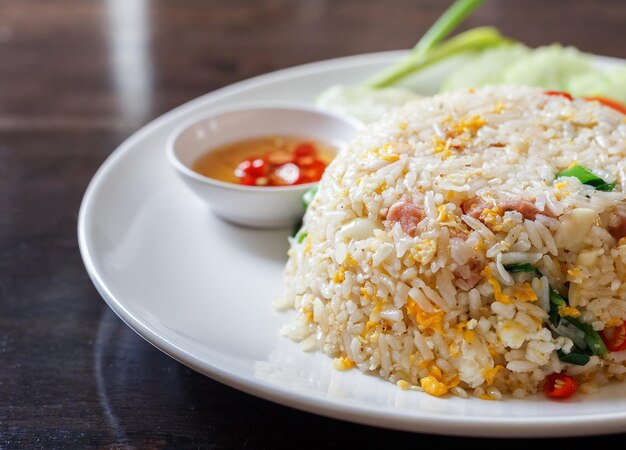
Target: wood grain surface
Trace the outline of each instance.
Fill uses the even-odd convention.
[[[153,118],[193,98],[230,83],[281,68],[344,55],[410,47],[450,2],[430,0],[278,0],[256,1],[230,0],[0,0],[0,448],[323,448],[409,446],[443,446],[465,444],[468,439],[396,432],[346,423],[293,410],[233,390],[188,369],[151,347],[120,321],[103,302],[89,280],[79,255],[76,237],[77,212],[86,186],[101,163],[123,140]],[[622,0],[490,0],[462,28],[494,24],[506,34],[533,46],[560,41],[593,53],[626,58],[626,3]],[[565,440],[562,444],[606,445],[624,435]]]

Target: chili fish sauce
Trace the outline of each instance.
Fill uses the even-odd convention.
[[[192,169],[202,175],[221,181],[243,185],[264,187],[285,186],[295,185],[319,181],[325,169],[338,152],[334,147],[317,141],[288,136],[267,136],[243,140],[228,144],[209,151],[202,156],[193,164]]]

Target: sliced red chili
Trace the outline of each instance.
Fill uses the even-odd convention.
[[[240,176],[240,183],[243,185],[248,185],[252,186],[256,184],[256,177],[252,177],[254,176],[248,174],[244,174],[241,178]]]
[[[569,93],[561,91],[549,90],[545,91],[544,90],[544,94],[554,96],[561,96],[566,98],[571,101],[573,98]]]
[[[245,169],[245,172],[253,176],[258,177],[262,176],[266,174],[268,170],[268,165],[264,159],[260,158],[250,159],[250,163],[247,169]]]
[[[600,332],[600,334],[607,348],[610,352],[614,352],[626,350],[626,323],[623,323],[619,326],[606,328],[606,329]]]
[[[310,182],[317,181],[321,178],[325,170],[326,166],[322,161],[318,160],[314,160],[311,164],[301,169],[301,175],[299,183],[306,183]]]
[[[559,373],[553,373],[547,377],[544,388],[548,397],[559,399],[563,399],[571,397],[578,389],[578,385],[572,377]]]
[[[296,147],[295,152],[294,152],[296,157],[301,156],[310,156],[314,155],[315,151],[315,148],[313,144],[309,143],[302,143]]]
[[[249,158],[243,161],[239,164],[235,170],[235,175],[241,178],[246,174],[251,176],[256,177],[262,176],[266,174],[268,168],[266,163],[263,159],[254,157],[255,158]]]
[[[606,106],[626,115],[626,105],[620,103],[614,100],[607,98],[599,96],[593,97],[585,97],[585,100],[592,101],[597,101]]]
[[[260,157],[255,156],[242,161],[236,168],[234,173],[239,179],[241,184],[261,186],[285,186],[319,181],[326,167],[325,163],[318,158],[317,151],[312,143],[305,142],[290,150],[277,148],[269,151]]]
[[[317,160],[312,156],[299,156],[295,158],[294,163],[301,167],[306,167],[311,165]]]

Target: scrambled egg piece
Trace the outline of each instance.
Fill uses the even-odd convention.
[[[411,250],[411,255],[415,261],[423,265],[429,263],[434,257],[436,253],[437,249],[437,243],[433,239],[427,238],[417,243]]]
[[[430,395],[439,397],[444,395],[450,391],[447,385],[439,381],[433,376],[428,376],[420,379],[420,383],[425,392]]]
[[[392,154],[388,155],[382,155],[381,154],[380,159],[390,162],[394,162],[399,160],[400,158],[400,156],[396,154]]]
[[[384,182],[373,191],[377,194],[382,194],[388,187],[387,183],[385,182]]]
[[[495,367],[491,368],[487,368],[483,370],[482,374],[484,379],[488,386],[489,385],[493,384],[493,382],[499,370],[503,369],[503,365],[496,365]]]
[[[537,301],[538,297],[528,282],[524,282],[519,286],[515,289],[513,296],[517,299],[523,301]]]
[[[490,266],[486,266],[483,270],[481,274],[486,278],[488,282],[492,287],[495,299],[501,303],[508,304],[513,303],[510,297],[503,293],[499,282],[493,277]]]
[[[475,337],[475,332],[472,330],[465,330],[465,331],[463,335],[463,339],[468,342],[471,343],[474,341]]]
[[[441,370],[437,365],[431,366],[429,375],[420,379],[420,383],[425,392],[434,396],[441,396],[446,394],[451,389],[459,384],[459,380],[458,375],[451,380],[446,382],[443,374]]]
[[[337,370],[343,371],[348,370],[356,366],[355,362],[350,359],[346,357],[342,356],[343,357],[335,358],[333,361],[333,367]]]
[[[345,279],[345,273],[346,269],[342,267],[334,274],[334,275],[333,279],[334,283],[340,283],[344,281]]]
[[[518,322],[513,320],[504,321],[498,331],[498,335],[504,344],[513,349],[520,349],[527,337],[527,331],[525,327]]]
[[[559,306],[558,309],[558,313],[560,317],[572,317],[576,318],[581,316],[581,311],[574,307],[564,306]]]
[[[413,299],[409,298],[406,307],[407,313],[415,317],[419,327],[422,332],[427,331],[436,331],[443,334],[442,323],[445,313],[441,309],[432,313],[427,313],[422,310]]]
[[[405,390],[409,389],[411,386],[411,384],[404,380],[398,380],[398,382],[396,383],[399,388]]]
[[[554,187],[557,189],[561,189],[567,186],[567,182],[563,181],[561,182],[559,182],[555,183]]]
[[[454,128],[457,133],[461,134],[468,131],[471,135],[475,135],[477,131],[481,128],[486,124],[486,120],[479,116],[476,115],[468,119],[461,119],[458,123]]]
[[[501,208],[497,207],[487,208],[482,211],[480,215],[480,218],[482,222],[489,226],[495,231],[501,231],[501,219],[503,212]]]

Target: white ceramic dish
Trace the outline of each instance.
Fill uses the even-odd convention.
[[[258,228],[276,228],[293,226],[304,214],[302,195],[317,183],[309,183],[292,186],[272,187],[243,186],[224,182],[203,176],[192,170],[193,163],[206,152],[232,142],[270,135],[287,135],[324,142],[341,151],[355,136],[362,124],[358,121],[314,108],[305,104],[288,103],[254,103],[207,111],[178,127],[170,136],[166,145],[168,159],[192,191],[208,203],[215,214],[233,223]]]
[[[535,398],[498,402],[453,398],[441,399],[410,391],[402,391],[392,384],[354,371],[341,372],[331,369],[331,359],[321,354],[306,354],[296,344],[279,337],[279,329],[290,317],[272,310],[271,301],[281,290],[281,273],[285,259],[287,230],[260,231],[234,227],[214,217],[200,199],[191,196],[166,159],[164,149],[167,138],[175,127],[204,110],[252,101],[291,101],[311,102],[321,90],[334,83],[356,83],[401,56],[398,51],[336,59],[272,73],[210,93],[176,109],[146,126],[123,143],[104,163],[91,182],[81,206],[78,229],[80,249],[90,277],[108,304],[130,327],[165,353],[202,373],[231,386],[278,403],[337,418],[379,426],[420,432],[475,436],[567,436],[626,431],[626,386],[612,386],[593,396],[578,395],[568,402],[552,402],[540,395]],[[424,91],[433,91],[437,75],[416,80]],[[599,57],[596,63],[609,66],[616,61]]]

